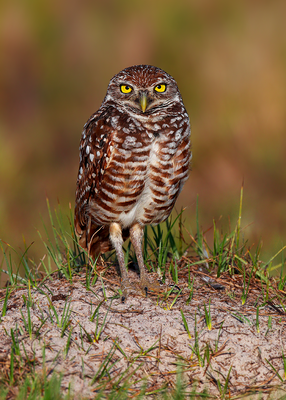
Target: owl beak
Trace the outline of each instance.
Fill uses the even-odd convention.
[[[142,112],[144,113],[146,109],[148,104],[148,100],[147,95],[145,92],[141,92],[139,96],[139,101],[141,108]]]

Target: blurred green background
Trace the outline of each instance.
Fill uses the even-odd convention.
[[[195,206],[197,193],[199,197],[201,225],[205,230],[222,215],[222,223],[228,226],[228,217],[234,226],[238,211],[240,188],[244,180],[243,226],[248,226],[244,233],[251,244],[263,239],[263,252],[272,254],[282,247],[286,231],[286,68],[286,0],[233,1],[221,0],[132,1],[128,0],[10,0],[0,2],[0,238],[17,248],[24,248],[22,234],[28,246],[34,240],[30,255],[37,260],[46,252],[35,229],[43,230],[40,214],[47,224],[48,218],[46,195],[54,208],[59,198],[64,213],[68,213],[69,201],[73,206],[78,164],[78,148],[83,124],[100,105],[111,77],[125,67],[135,64],[152,64],[164,69],[176,79],[191,119],[193,151],[192,173],[177,203],[177,209],[186,206],[187,227],[195,228]]]

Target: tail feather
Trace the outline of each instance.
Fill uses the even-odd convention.
[[[89,226],[81,227],[78,225],[75,226],[75,230],[78,237],[78,241],[80,246],[87,251],[94,261],[99,255],[112,250],[113,248],[109,235],[109,226],[101,226],[94,224],[91,222],[87,225]],[[129,236],[129,229],[123,229],[122,233],[123,241],[127,240]]]

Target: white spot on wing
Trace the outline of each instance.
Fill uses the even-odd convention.
[[[181,136],[183,129],[182,128],[178,130],[175,135],[175,141],[179,141],[180,140],[182,135]]]
[[[118,126],[118,124],[119,116],[113,116],[111,119],[111,124],[113,128],[117,128]]]

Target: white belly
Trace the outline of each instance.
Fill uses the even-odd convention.
[[[147,178],[144,189],[140,196],[132,208],[127,212],[122,212],[119,217],[120,223],[123,229],[132,226],[134,223],[139,222],[143,219],[145,210],[145,208],[150,207],[150,206],[152,202],[152,193],[151,191],[149,179]]]
[[[144,219],[145,209],[150,209],[154,208],[154,212],[156,212],[156,204],[154,203],[153,196],[152,188],[155,184],[150,180],[149,173],[150,165],[157,166],[159,160],[158,155],[159,145],[157,141],[154,141],[151,147],[150,153],[150,157],[148,161],[148,164],[146,172],[146,178],[144,188],[142,192],[138,198],[136,202],[128,212],[122,212],[119,216],[119,220],[122,228],[127,228],[138,222],[144,223]],[[168,202],[168,194],[166,188],[166,202]]]

